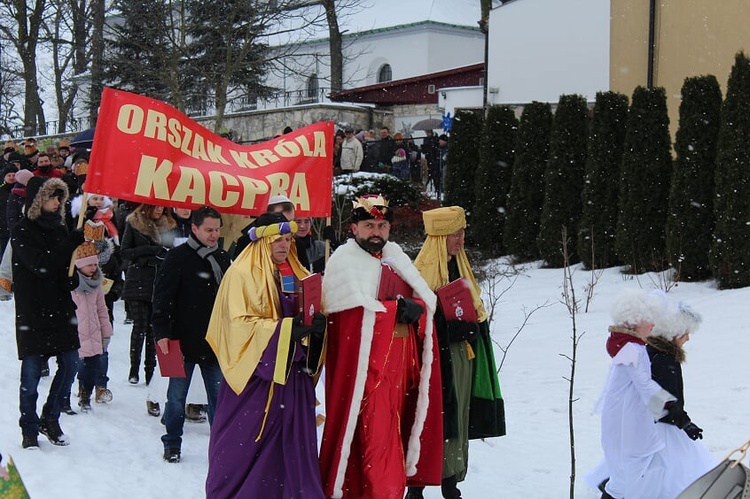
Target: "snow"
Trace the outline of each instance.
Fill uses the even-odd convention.
[[[110,348],[110,386],[115,398],[109,405],[94,404],[91,414],[61,417],[61,426],[72,442],[68,447],[54,447],[41,435],[39,450],[22,450],[17,408],[20,364],[16,357],[13,301],[0,303],[0,375],[0,399],[5,400],[0,416],[0,453],[12,456],[32,498],[61,498],[202,497],[207,467],[208,424],[185,424],[182,463],[170,465],[162,461],[161,423],[146,413],[146,386],[127,384],[129,327],[123,325],[123,302],[117,302],[115,332]],[[538,263],[522,267],[511,287],[511,279],[500,280],[496,293],[508,288],[498,302],[492,326],[493,339],[502,348],[511,343],[499,374],[506,406],[508,436],[471,442],[468,478],[459,486],[467,498],[561,498],[569,496],[570,452],[567,417],[570,364],[564,356],[571,354],[571,321],[561,300],[563,276],[562,269],[540,269]],[[693,420],[704,429],[704,444],[717,458],[723,458],[750,437],[747,419],[750,408],[747,353],[750,349],[750,333],[745,306],[750,300],[750,289],[719,291],[710,283],[680,283],[669,290],[670,299],[684,300],[703,315],[703,325],[686,346],[688,361],[684,366],[686,407]],[[583,483],[583,475],[600,461],[599,416],[593,412],[610,365],[604,347],[610,306],[615,295],[625,287],[655,288],[666,281],[661,273],[626,277],[615,268],[601,272],[588,313],[578,313],[577,322],[580,338],[575,384],[576,497],[584,498],[600,497]],[[592,274],[577,267],[573,275],[576,297],[583,299]],[[40,382],[40,411],[51,377]],[[439,487],[428,488],[424,497],[440,498]],[[525,314],[546,303],[533,313],[519,334]],[[496,346],[496,359],[500,364],[503,352]]]

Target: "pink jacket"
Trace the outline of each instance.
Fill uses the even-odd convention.
[[[76,305],[76,315],[78,323],[78,333],[80,341],[79,358],[87,358],[103,353],[102,339],[111,337],[113,332],[105,302],[103,289],[100,284],[94,291],[84,293],[81,286],[71,292],[72,298]],[[82,280],[87,279],[79,273],[79,278]],[[96,274],[101,282],[101,273]]]

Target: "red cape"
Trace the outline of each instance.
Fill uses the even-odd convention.
[[[345,442],[347,429],[356,424],[357,414],[352,414],[353,403],[358,408],[361,401],[354,401],[357,372],[364,369],[375,373],[386,361],[396,321],[396,301],[383,302],[387,311],[375,313],[374,332],[368,363],[363,366],[359,365],[360,341],[365,309],[359,307],[329,315],[328,338],[326,360],[326,399],[327,415],[320,453],[320,461],[325,493],[327,497],[341,497],[337,493],[336,481],[341,479],[346,470],[351,441]],[[419,437],[420,449],[416,473],[408,479],[409,485],[439,485],[442,481],[442,401],[438,343],[433,331],[432,354],[433,360],[428,393],[429,404],[423,429]],[[404,449],[407,449],[413,422],[418,410],[417,405],[418,379],[408,395],[401,426]],[[423,314],[417,335],[416,376],[419,377],[426,320]],[[368,376],[364,387],[373,382],[372,376]]]

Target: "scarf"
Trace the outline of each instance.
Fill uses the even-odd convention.
[[[218,244],[211,247],[205,246],[195,239],[195,237],[191,234],[186,243],[203,259],[208,261],[211,266],[217,284],[220,284],[223,277],[223,273],[221,268],[216,259],[214,254],[219,248]]]
[[[632,342],[641,345],[645,345],[645,341],[635,335],[635,331],[624,327],[610,326],[609,329],[610,334],[606,344],[607,352],[613,359],[626,344]]]
[[[40,216],[34,220],[45,229],[51,229],[59,227],[63,225],[62,215],[58,212],[42,212]]]
[[[108,234],[110,238],[117,238],[119,234],[117,229],[115,225],[112,221],[113,217],[113,212],[111,207],[104,207],[104,208],[97,210],[93,218],[94,222],[98,222],[101,221],[105,225]]]
[[[84,294],[88,294],[96,291],[102,284],[102,274],[99,268],[97,270],[93,277],[88,277],[84,275],[79,271],[79,284],[75,291]]]

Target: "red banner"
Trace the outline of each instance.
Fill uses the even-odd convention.
[[[164,102],[111,88],[104,88],[84,190],[91,194],[101,194],[131,201],[192,209],[207,205],[226,213],[257,215],[265,211],[268,199],[275,195],[285,195],[294,203],[298,216],[329,217],[331,212],[333,122],[321,122],[294,131],[269,141],[250,146],[238,145],[215,134]]]

